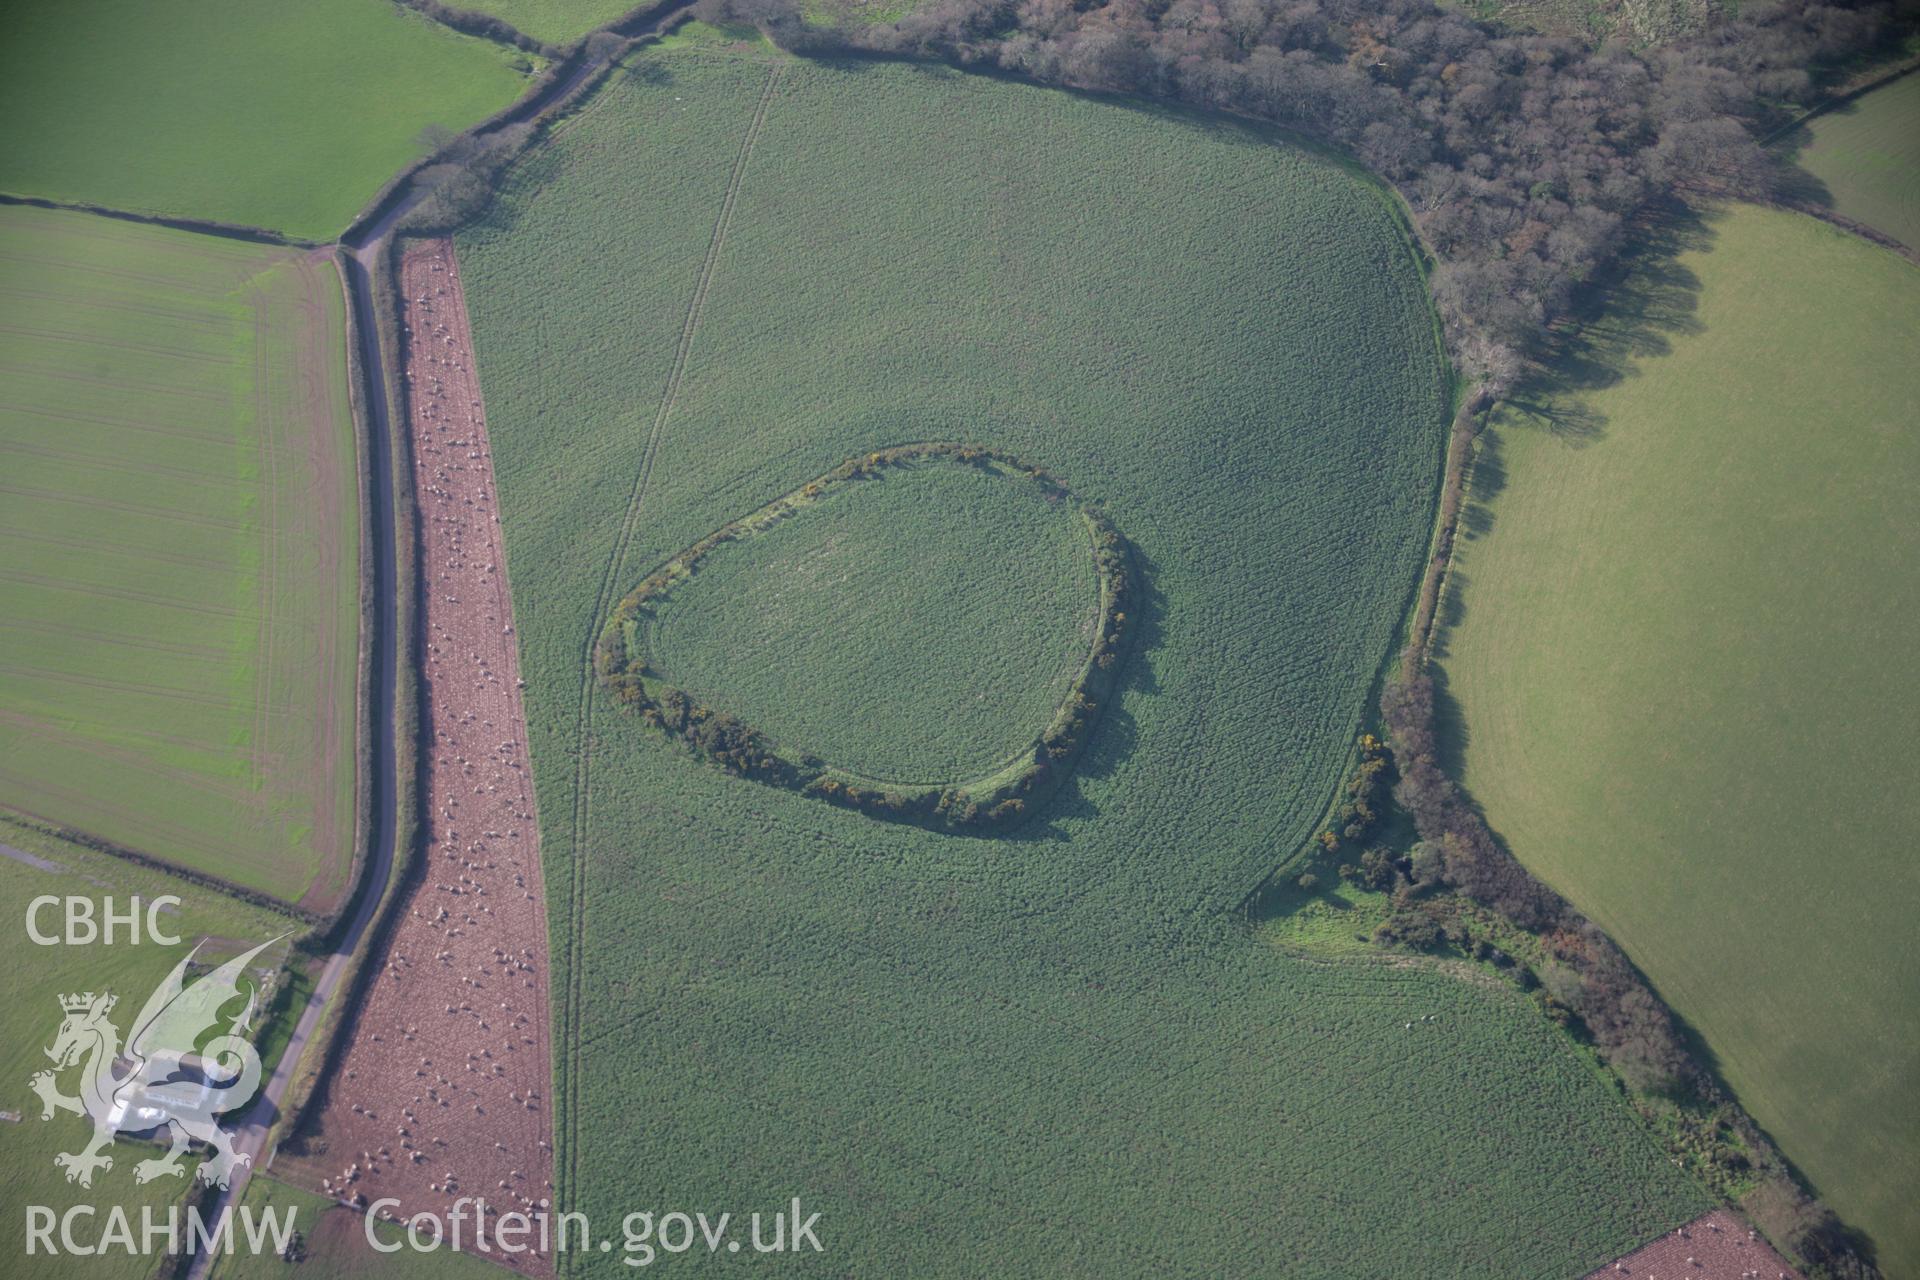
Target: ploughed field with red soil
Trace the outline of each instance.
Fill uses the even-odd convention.
[[[1741,1219],[1721,1208],[1708,1213],[1620,1258],[1589,1273],[1583,1280],[1804,1280],[1801,1274]]]
[[[546,919],[517,654],[488,444],[463,295],[450,241],[410,242],[400,265],[407,336],[406,395],[419,501],[424,630],[425,738],[432,744],[423,789],[426,869],[411,890],[356,1020],[306,1151],[275,1169],[346,1203],[398,1199],[395,1219],[428,1210],[446,1218],[457,1199],[482,1200],[490,1239],[503,1214],[538,1214],[553,1193]],[[537,1224],[523,1254],[491,1256],[536,1273],[550,1273],[551,1259],[534,1252]]]

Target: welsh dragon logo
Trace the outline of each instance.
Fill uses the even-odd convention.
[[[113,1159],[107,1152],[117,1133],[142,1133],[166,1127],[172,1144],[164,1155],[140,1161],[134,1169],[137,1183],[186,1173],[182,1158],[191,1139],[208,1144],[213,1155],[198,1168],[199,1180],[225,1188],[236,1165],[250,1163],[251,1157],[237,1152],[216,1117],[246,1105],[258,1087],[261,1071],[259,1055],[245,1036],[259,989],[249,983],[247,1006],[236,1019],[222,1018],[220,1010],[242,995],[240,979],[247,967],[275,938],[222,964],[188,987],[185,972],[205,941],[195,946],[151,995],[130,1028],[123,1048],[118,1028],[109,1020],[118,998],[105,991],[60,996],[64,1019],[52,1045],[44,1051],[55,1065],[32,1075],[30,1085],[43,1102],[43,1121],[62,1111],[84,1118],[93,1126],[92,1138],[81,1150],[53,1157],[69,1181],[89,1188],[96,1170],[111,1170]],[[74,1066],[82,1069],[77,1097],[61,1093],[54,1079]],[[232,1025],[201,1045],[202,1035]]]

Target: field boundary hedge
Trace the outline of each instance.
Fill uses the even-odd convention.
[[[1896,238],[1871,226],[1840,214],[1836,211],[1805,201],[1775,199],[1763,202],[1767,207],[1811,217],[1894,253],[1916,266],[1920,266],[1920,248],[1909,246]]]
[[[147,213],[86,202],[74,202],[0,192],[0,205],[27,206],[51,210],[81,213],[269,246],[308,249],[320,248],[322,242],[291,236],[269,229],[242,224]]]
[[[1055,476],[999,450],[954,441],[903,444],[853,458],[711,533],[656,567],[612,608],[594,646],[594,670],[618,702],[667,736],[729,772],[881,818],[943,829],[983,833],[1016,826],[1039,808],[1068,778],[1117,682],[1134,629],[1129,613],[1137,588],[1137,571],[1129,544],[1104,511],[1078,500]],[[695,576],[701,561],[718,547],[762,534],[841,489],[889,471],[928,465],[966,465],[1003,478],[1031,480],[1052,500],[1067,500],[1087,529],[1099,587],[1100,606],[1088,654],[1045,729],[993,773],[936,784],[904,784],[870,778],[813,756],[784,749],[763,732],[725,712],[699,704],[650,667],[638,641],[638,624],[675,589]]]
[[[436,0],[395,0],[395,3],[460,34],[493,42],[551,59],[563,57],[563,49],[538,40],[520,31],[505,20],[493,15],[443,4]]]
[[[353,321],[353,300],[339,248],[329,256],[341,293],[350,415],[352,419],[355,462],[355,493],[359,529],[357,565],[358,600],[354,730],[354,826],[345,884],[339,903],[315,938],[332,937],[347,922],[371,863],[377,821],[374,740],[379,728],[375,722],[375,646],[380,625],[375,558],[378,553],[373,532],[375,517],[370,466],[374,464],[372,433],[361,402],[360,379]]]
[[[40,834],[71,843],[222,894],[300,921],[311,926],[308,936],[330,929],[333,918],[257,890],[245,887],[208,873],[185,867],[97,836],[83,830],[48,821],[9,806],[0,806],[0,812],[7,820]]]
[[[1784,139],[1813,121],[1856,100],[1877,89],[1884,87],[1920,70],[1920,54],[1900,60],[1891,66],[1871,70],[1865,78],[1845,81],[1829,95],[1771,131],[1762,138],[1762,145],[1770,146]]]
[[[1889,68],[1877,69],[1862,80],[1848,82],[1828,97],[1765,136],[1761,143],[1768,148],[1786,148],[1795,136],[1815,121],[1874,92],[1920,71],[1920,55],[1903,60]],[[1911,263],[1920,266],[1920,246],[1911,246],[1891,235],[1813,202],[1776,196],[1772,199],[1758,201],[1766,206],[1813,217],[1897,253]],[[1781,157],[1783,163],[1790,161],[1794,152],[1788,150]]]
[[[339,238],[343,244],[364,244],[376,238],[378,225],[387,216],[400,213],[425,171],[438,165],[467,165],[472,156],[461,157],[460,150],[486,152],[483,139],[521,125],[529,126],[524,138],[508,139],[512,155],[495,159],[491,166],[494,178],[539,137],[539,131],[593,91],[613,66],[636,47],[663,34],[685,19],[692,0],[658,0],[636,9],[613,24],[589,34],[552,62],[524,95],[495,114],[475,124],[435,150],[402,168],[370,199]],[[471,218],[468,213],[436,223],[432,229],[449,231]],[[429,184],[417,193],[427,197],[438,184]]]
[[[1432,864],[1423,874],[1418,857],[1395,869],[1394,913],[1375,940],[1415,945],[1460,935],[1457,900],[1422,896],[1429,887],[1443,886],[1526,936],[1541,954],[1543,1009],[1561,1025],[1583,1034],[1629,1094],[1643,1121],[1668,1133],[1665,1140],[1706,1187],[1749,1211],[1772,1241],[1817,1276],[1870,1280],[1879,1276],[1869,1244],[1805,1189],[1804,1181],[1723,1081],[1695,1037],[1612,939],[1518,861],[1492,831],[1477,805],[1438,763],[1435,718],[1437,691],[1424,654],[1410,646],[1400,672],[1383,693],[1380,707],[1397,772],[1393,798],[1409,813]]]
[[[382,895],[288,1084],[276,1122],[263,1149],[270,1154],[283,1144],[296,1154],[309,1133],[308,1121],[318,1112],[312,1103],[323,1099],[351,1033],[366,987],[380,972],[370,961],[384,951],[405,900],[404,888],[425,875],[417,779],[428,765],[427,744],[420,732],[425,689],[418,675],[420,588],[422,579],[411,432],[389,428],[385,459],[375,459],[369,449],[368,465],[387,465],[392,475],[395,660],[393,701],[395,840],[384,884],[358,884],[352,902],[367,892]],[[399,237],[388,238],[367,274],[375,332],[369,336],[381,347],[383,363],[400,370],[404,338],[398,318],[401,301],[396,284]],[[349,305],[348,349],[357,416],[370,434],[371,396],[384,399],[389,424],[407,422],[403,392],[395,377],[377,385],[363,357],[359,320]]]
[[[1434,549],[1421,584],[1420,603],[1396,672],[1380,693],[1379,708],[1397,775],[1392,797],[1413,819],[1418,836],[1436,856],[1431,881],[1401,879],[1394,895],[1396,936],[1407,936],[1406,923],[1451,937],[1458,908],[1444,895],[1419,900],[1428,885],[1442,886],[1531,939],[1561,977],[1545,1008],[1564,1026],[1583,1032],[1649,1125],[1659,1131],[1677,1159],[1698,1158],[1694,1173],[1727,1201],[1741,1204],[1772,1240],[1815,1275],[1864,1280],[1878,1276],[1870,1246],[1807,1190],[1802,1178],[1728,1088],[1693,1034],[1611,938],[1513,856],[1492,829],[1478,805],[1439,763],[1432,649],[1441,631],[1460,514],[1478,454],[1478,432],[1498,400],[1481,388],[1456,413]]]
[[[1477,456],[1476,442],[1483,422],[1483,415],[1492,408],[1493,398],[1478,390],[1463,403],[1454,417],[1443,474],[1442,489],[1433,545],[1421,583],[1408,639],[1409,650],[1417,652],[1423,664],[1430,656],[1437,625],[1451,579],[1452,557],[1460,517]]]

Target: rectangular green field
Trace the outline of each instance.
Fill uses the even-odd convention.
[[[80,1118],[62,1112],[44,1121],[41,1102],[28,1083],[34,1074],[51,1066],[43,1050],[53,1042],[63,1017],[59,996],[107,990],[119,999],[110,1019],[123,1035],[143,1003],[190,947],[206,938],[198,959],[221,960],[303,926],[296,920],[160,872],[61,842],[0,819],[0,931],[11,959],[7,1000],[0,1002],[0,1176],[5,1182],[6,1213],[0,1215],[0,1273],[17,1280],[141,1280],[154,1272],[156,1258],[137,1240],[133,1253],[116,1248],[93,1257],[28,1255],[25,1206],[40,1205],[61,1216],[77,1205],[96,1206],[95,1218],[76,1218],[76,1233],[86,1242],[99,1235],[111,1206],[121,1206],[138,1232],[144,1206],[163,1216],[189,1189],[185,1177],[136,1182],[133,1165],[162,1151],[156,1144],[124,1137],[112,1147],[113,1167],[97,1173],[90,1189],[68,1183],[53,1157],[83,1148],[89,1129]],[[138,944],[90,945],[36,945],[25,932],[29,906],[37,897],[87,897],[100,913],[110,897],[116,910],[125,912],[136,895],[146,904],[168,894],[181,900],[155,917],[165,932],[180,937],[179,945],[159,945],[144,936]],[[35,921],[42,936],[63,934],[61,906],[41,908]],[[286,961],[291,940],[262,953],[265,968],[276,971]],[[62,1093],[75,1093],[80,1072],[72,1067],[55,1078]],[[256,1043],[280,1028],[255,1021]]]
[[[822,1215],[818,1274],[1039,1276],[1472,1276],[1565,1280],[1697,1214],[1705,1197],[1663,1158],[1610,1085],[1513,988],[1411,963],[1301,960],[1250,937],[1234,907],[1311,835],[1339,778],[1428,545],[1450,391],[1416,259],[1382,193],[1342,165],[1245,126],[916,66],[813,63],[691,40],[636,61],[518,171],[501,206],[458,242],[506,530],[556,954],[559,1198],[600,1224],[638,1207],[767,1212],[797,1196]],[[1144,579],[1137,645],[1072,777],[1027,824],[992,839],[890,823],[718,771],[616,707],[585,667],[606,608],[674,552],[857,454],[935,439],[973,441],[1047,469],[1126,533]],[[841,674],[936,697],[1011,634],[1005,610],[1060,611],[1011,591],[966,606],[979,625],[913,658],[886,573],[930,573],[940,529],[971,547],[990,508],[900,507],[895,564],[870,566],[816,622],[836,643],[762,680],[748,651],[708,654],[715,696],[785,697],[808,713],[855,705]],[[630,1275],[618,1255],[574,1260],[578,1275]],[[718,571],[706,588],[760,590]]]
[[[393,174],[425,152],[422,130],[431,125],[458,131],[508,105],[527,85],[525,56],[491,42],[463,36],[387,0],[19,0],[0,16],[0,192],[262,227],[317,241],[336,237]]]
[[[344,296],[337,269],[327,254],[270,248],[88,215],[0,206],[0,446],[8,460],[0,482],[0,806],[323,912],[337,906],[348,882],[354,821],[355,691],[358,643],[358,488],[345,359]]]

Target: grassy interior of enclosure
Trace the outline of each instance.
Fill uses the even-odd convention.
[[[1100,598],[1087,527],[1066,502],[1050,503],[1031,482],[952,464],[884,471],[871,479],[834,487],[823,501],[763,533],[724,545],[705,559],[698,574],[662,600],[644,634],[647,659],[673,686],[762,730],[789,752],[805,752],[874,780],[924,785],[956,782],[993,772],[1031,745],[1048,724],[1085,662]]]
[[[14,0],[0,16],[0,191],[132,210],[237,223],[323,240],[339,234],[389,177],[424,152],[419,134],[429,124],[460,130],[511,103],[527,83],[524,54],[456,33],[387,0],[305,0],[293,5],[241,0]]]
[[[0,805],[289,901],[330,910],[345,890],[352,849],[358,590],[357,483],[344,354],[344,300],[336,267],[325,257],[74,213],[0,207],[0,289],[10,322],[0,337],[0,443],[8,458],[0,493]]]
[[[53,1157],[84,1148],[91,1129],[85,1121],[64,1111],[42,1121],[40,1100],[29,1085],[32,1075],[51,1066],[43,1051],[52,1044],[64,1016],[58,999],[65,994],[109,990],[120,1000],[110,1018],[124,1035],[144,1003],[189,948],[206,937],[200,957],[222,959],[303,925],[288,917],[132,863],[96,853],[0,820],[0,843],[27,856],[0,854],[0,918],[10,932],[8,1000],[0,1001],[0,1109],[20,1118],[0,1117],[0,1167],[10,1211],[0,1215],[0,1254],[6,1275],[24,1280],[141,1280],[152,1273],[155,1258],[138,1245],[142,1205],[165,1217],[165,1206],[182,1202],[192,1177],[135,1183],[134,1164],[162,1152],[158,1145],[124,1138],[112,1148],[113,1167],[96,1174],[91,1189],[68,1183]],[[141,945],[104,945],[43,946],[30,943],[25,932],[29,904],[40,896],[91,898],[98,918],[108,899],[123,913],[137,894],[145,904],[171,893],[181,904],[157,916],[162,929],[181,938],[180,946],[155,945],[143,932]],[[86,1243],[105,1228],[109,1207],[122,1206],[136,1230],[136,1252],[112,1251],[95,1257],[27,1255],[25,1205],[44,1205],[59,1216],[75,1205],[97,1206],[96,1217],[76,1219],[76,1237]],[[36,922],[43,934],[64,934],[62,907],[42,907]],[[82,1072],[71,1067],[56,1078],[63,1093],[76,1094]],[[285,944],[262,956],[278,964],[286,958]],[[256,1023],[259,1040],[276,1030]]]
[[[828,66],[713,55],[692,44],[637,60],[517,172],[502,206],[459,240],[511,560],[556,950],[561,1197],[599,1220],[641,1203],[772,1209],[797,1194],[822,1213],[823,1267],[838,1273],[931,1274],[974,1256],[998,1275],[1228,1274],[1569,1276],[1699,1212],[1702,1194],[1660,1156],[1614,1092],[1516,992],[1422,968],[1306,959],[1251,941],[1232,909],[1308,836],[1333,792],[1426,548],[1449,396],[1418,269],[1386,199],[1341,165],[1239,125],[898,64]],[[884,823],[724,775],[617,712],[591,678],[589,647],[608,604],[666,556],[849,457],[916,438],[976,440],[1048,468],[1127,531],[1149,589],[1122,683],[1070,784],[1011,838],[969,839]],[[880,660],[870,631],[840,654],[854,672]],[[586,1258],[582,1274],[620,1274],[617,1262]]]
[[[1795,194],[1889,235],[1907,246],[1920,249],[1920,74],[1915,72],[1816,117],[1782,141],[1798,169],[1789,188]]]
[[[1920,947],[1911,924],[1920,896],[1913,846],[1920,835],[1920,756],[1906,727],[1920,717],[1920,694],[1902,653],[1920,618],[1920,524],[1911,495],[1920,487],[1920,379],[1910,348],[1920,325],[1920,272],[1888,252],[1802,215],[1741,208],[1673,233],[1546,385],[1524,389],[1484,439],[1456,566],[1445,668],[1459,706],[1465,782],[1518,856],[1607,929],[1705,1039],[1743,1101],[1842,1216],[1875,1235],[1891,1276],[1920,1270],[1920,1222],[1910,1210],[1920,1175],[1920,1116],[1912,1097],[1920,1062]]]
[[[494,1263],[444,1245],[434,1250],[411,1248],[402,1226],[378,1218],[373,1230],[383,1246],[399,1246],[391,1250],[374,1248],[366,1237],[366,1213],[259,1173],[250,1179],[241,1205],[255,1214],[292,1214],[302,1253],[299,1261],[287,1261],[271,1250],[255,1253],[244,1250],[216,1258],[211,1280],[362,1280],[370,1276],[391,1276],[414,1280],[497,1280],[513,1274]],[[424,1225],[418,1238],[423,1243],[433,1238]],[[462,1226],[470,1234],[471,1222]]]

